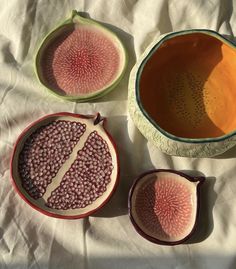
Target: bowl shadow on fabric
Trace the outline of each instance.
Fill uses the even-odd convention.
[[[147,268],[161,268],[165,269],[174,268],[209,268],[220,269],[224,268],[231,269],[236,269],[236,259],[234,254],[226,253],[223,251],[210,253],[204,249],[197,251],[191,251],[193,252],[191,256],[177,250],[177,247],[173,248],[171,255],[158,253],[164,251],[163,249],[156,249],[159,252],[152,255],[146,251],[142,255],[137,251],[142,249],[142,245],[139,245],[133,255],[120,255],[114,255],[115,247],[111,248],[113,251],[113,255],[106,253],[103,255],[95,255],[84,258],[84,262],[81,261],[81,257],[75,262],[75,257],[72,261],[71,253],[63,247],[60,246],[59,251],[55,251],[50,257],[50,260],[45,259],[45,261],[42,259],[37,261],[38,268],[59,269],[63,269],[82,268],[86,269],[93,268],[103,269],[114,268],[114,264],[118,268],[140,269]],[[12,269],[27,268],[27,261],[25,258],[25,262],[23,261],[14,262],[14,260],[4,268]],[[190,267],[183,267],[186,263]],[[203,267],[205,263],[210,267]],[[78,254],[73,256],[79,256]],[[101,252],[104,254],[105,251]]]
[[[192,235],[185,243],[186,244],[192,244],[201,242],[208,238],[214,229],[213,210],[217,196],[216,192],[214,190],[214,185],[216,181],[216,177],[207,177],[202,173],[198,171],[184,170],[180,171],[191,176],[201,176],[205,177],[205,180],[200,188],[200,195],[199,199],[200,205],[199,210],[199,214],[196,220],[196,223],[195,230]]]
[[[150,158],[149,153],[147,147],[147,142],[145,138],[137,131],[134,136],[134,142],[130,141],[128,135],[124,136],[123,134],[128,134],[128,124],[127,117],[123,116],[115,116],[110,119],[108,123],[110,132],[116,143],[120,162],[120,176],[118,185],[116,190],[108,203],[101,209],[92,216],[97,217],[101,217],[106,218],[119,216],[128,214],[128,197],[129,191],[134,181],[138,175],[147,170],[155,169]]]

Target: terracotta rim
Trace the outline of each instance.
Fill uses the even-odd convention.
[[[11,181],[15,190],[23,200],[33,208],[43,214],[51,217],[63,219],[77,219],[84,218],[91,215],[103,207],[110,199],[112,195],[116,189],[119,181],[120,171],[120,165],[118,155],[117,147],[113,139],[106,129],[106,118],[103,119],[102,125],[106,134],[110,140],[112,145],[113,145],[117,160],[117,176],[115,180],[115,183],[111,191],[106,200],[102,203],[96,208],[86,213],[78,215],[70,216],[65,216],[46,211],[39,207],[35,205],[24,196],[21,192],[17,185],[13,176],[13,161],[18,144],[25,135],[31,128],[47,118],[59,116],[69,116],[79,118],[89,119],[94,117],[94,115],[85,115],[72,113],[68,112],[58,112],[60,113],[49,114],[33,122],[23,130],[21,134],[18,137],[14,145],[14,146],[10,161],[10,173]]]
[[[227,39],[217,32],[212,30],[204,29],[194,29],[190,30],[186,30],[174,32],[166,35],[149,50],[148,54],[144,58],[139,66],[136,74],[135,83],[135,95],[137,100],[137,104],[139,108],[144,116],[150,123],[152,125],[165,136],[173,140],[178,142],[193,143],[195,144],[200,143],[207,143],[223,141],[235,135],[236,134],[236,130],[224,135],[214,138],[190,138],[180,137],[172,134],[166,131],[159,126],[149,115],[143,106],[141,101],[139,89],[139,83],[144,66],[146,65],[148,61],[159,47],[163,43],[167,40],[180,35],[186,35],[190,34],[199,33],[212,36],[217,39],[227,44],[235,49],[236,45],[232,42]]]
[[[205,179],[205,177],[201,176],[197,177],[193,177],[181,172],[170,169],[153,169],[155,170],[150,170],[141,174],[134,182],[129,192],[128,201],[128,211],[130,219],[135,229],[141,236],[150,241],[156,244],[165,245],[169,245],[169,246],[181,244],[185,242],[192,236],[196,229],[196,226],[199,215],[200,201],[199,197],[200,193],[200,186],[204,183]],[[160,240],[145,233],[136,222],[132,215],[132,196],[138,182],[145,176],[153,173],[157,173],[158,172],[168,172],[176,174],[183,177],[192,182],[199,182],[196,188],[197,201],[196,208],[196,214],[194,224],[192,229],[188,235],[182,239],[177,241],[170,242],[168,241]]]

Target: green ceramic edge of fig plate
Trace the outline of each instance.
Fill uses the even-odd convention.
[[[128,54],[126,49],[122,42],[115,32],[104,26],[100,23],[92,19],[88,19],[83,17],[79,15],[79,12],[73,10],[70,18],[61,23],[46,35],[40,44],[35,57],[34,62],[34,68],[36,76],[41,85],[42,85],[51,93],[55,96],[68,101],[83,102],[92,100],[97,99],[107,94],[115,88],[119,84],[123,77],[127,68],[128,62]],[[117,78],[112,84],[105,88],[99,91],[94,93],[81,96],[66,95],[62,95],[56,92],[56,88],[55,90],[48,87],[44,84],[39,75],[38,69],[39,64],[38,63],[40,59],[39,56],[42,47],[46,41],[52,37],[54,33],[55,33],[63,27],[69,25],[73,25],[77,22],[75,21],[79,21],[83,23],[87,23],[92,24],[101,29],[106,31],[112,35],[112,38],[117,39],[121,46],[122,51],[120,53],[124,58],[124,63],[121,69],[122,70],[120,74]]]

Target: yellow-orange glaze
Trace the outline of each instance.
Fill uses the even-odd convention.
[[[140,98],[143,107],[152,119],[164,130],[176,136],[188,138],[209,138],[221,136],[230,132],[236,130],[236,50],[228,44],[210,35],[202,33],[190,33],[192,34],[179,35],[166,40],[156,50],[144,66],[140,80]]]

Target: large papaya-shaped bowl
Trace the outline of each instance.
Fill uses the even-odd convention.
[[[129,86],[129,112],[135,124],[144,136],[161,150],[170,155],[193,157],[209,157],[221,154],[236,144],[236,105],[236,79],[234,74],[236,67],[236,52],[235,45],[216,32],[209,30],[187,30],[163,35],[155,39],[145,51],[131,71]]]

